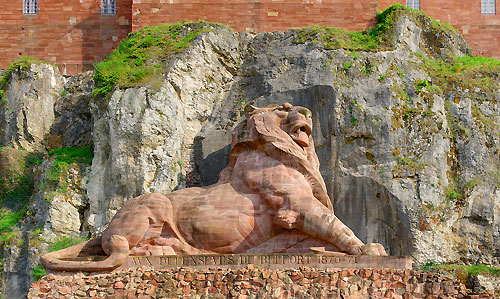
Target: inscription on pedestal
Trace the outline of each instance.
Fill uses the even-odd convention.
[[[129,257],[127,263],[118,269],[132,268],[145,266],[152,267],[159,269],[166,269],[178,267],[205,268],[215,267],[230,268],[237,268],[252,264],[256,266],[272,269],[283,268],[294,268],[305,266],[320,268],[364,268],[383,267],[399,269],[406,269],[411,268],[412,261],[406,257],[388,257],[356,256],[346,255],[340,256],[309,254],[223,254],[219,255],[200,255],[178,256],[135,256]]]

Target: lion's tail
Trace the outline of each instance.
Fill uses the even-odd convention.
[[[77,259],[83,251],[90,252],[102,251],[101,237],[97,238],[60,250],[48,253],[41,257],[40,261],[45,268],[55,271],[66,271],[73,272],[80,271],[89,272],[110,271],[122,265],[126,260],[129,255],[129,245],[127,239],[122,236],[116,235],[112,235],[110,242],[110,255],[105,259],[101,261],[84,261],[60,260],[63,259]]]

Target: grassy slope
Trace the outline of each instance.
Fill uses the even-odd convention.
[[[157,26],[146,27],[136,32],[130,33],[128,37],[121,41],[120,45],[106,59],[95,66],[95,79],[97,87],[93,95],[104,96],[110,92],[116,84],[122,87],[130,87],[151,85],[156,88],[161,83],[163,70],[166,64],[172,56],[180,52],[192,42],[200,33],[212,30],[213,26],[219,26],[212,24],[200,21],[196,22],[182,22]]]

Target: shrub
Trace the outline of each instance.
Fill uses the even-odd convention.
[[[43,266],[39,265],[36,265],[32,270],[31,274],[35,282],[39,280],[41,278],[47,274],[45,269]]]

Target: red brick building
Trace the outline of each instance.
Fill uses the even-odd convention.
[[[9,0],[0,2],[0,68],[4,68],[21,55],[29,55],[60,65],[62,72],[68,75],[90,69],[93,63],[102,59],[130,32],[147,26],[186,20],[196,20],[200,19],[224,23],[239,31],[249,31],[256,32],[281,30],[315,24],[351,30],[360,30],[375,25],[375,16],[378,10],[383,10],[395,2],[421,9],[434,18],[450,23],[460,30],[476,53],[482,55],[500,57],[500,9],[494,0],[367,0],[363,1],[347,0],[155,0]]]

